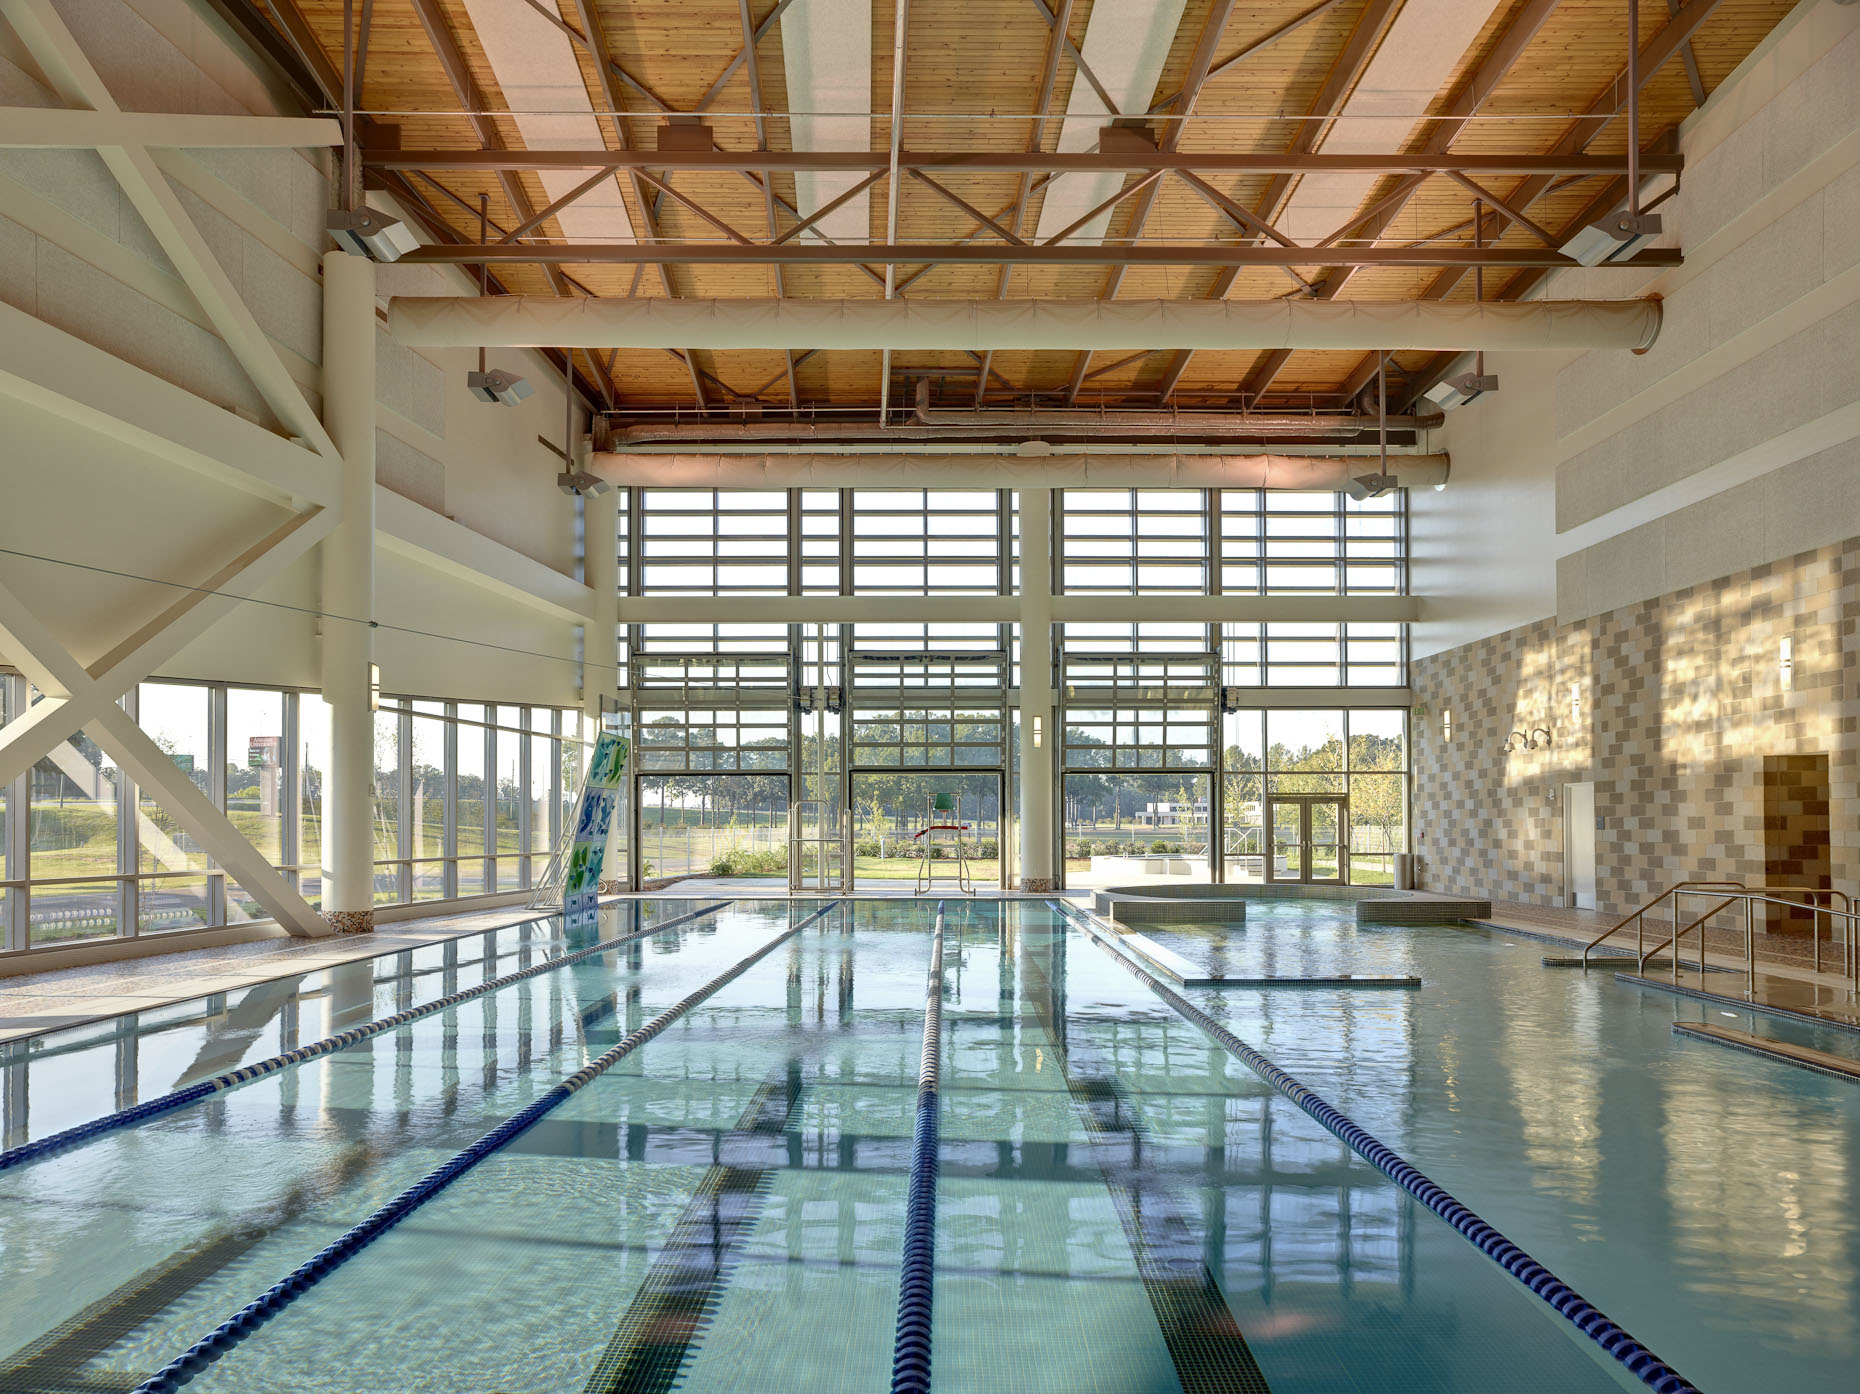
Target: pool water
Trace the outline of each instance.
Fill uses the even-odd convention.
[[[1640,1386],[1482,1254],[1234,1059],[1043,903],[946,901],[933,1387],[951,1391],[1613,1390]],[[220,1391],[884,1390],[890,1383],[934,901],[845,901],[786,941],[284,1309],[188,1387]],[[1860,1093],[1853,1085],[1672,1037],[1669,1024],[1715,1008],[1538,965],[1541,945],[1453,927],[1357,928],[1343,905],[1256,901],[1244,926],[1145,928],[1181,955],[1237,973],[1414,973],[1425,985],[1409,992],[1303,988],[1187,990],[1186,994],[1451,1190],[1708,1392],[1851,1388],[1860,1268],[1850,1171],[1860,1160]],[[818,907],[742,900],[702,918],[507,987],[62,1155],[0,1173],[0,1391],[130,1389],[375,1209],[593,1058]],[[7,1146],[693,907],[668,901],[613,909],[567,944],[548,920],[8,1049]]]

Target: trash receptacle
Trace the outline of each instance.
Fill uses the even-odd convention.
[[[1395,853],[1394,858],[1394,868],[1395,888],[1401,890],[1414,890],[1414,869],[1415,853]]]

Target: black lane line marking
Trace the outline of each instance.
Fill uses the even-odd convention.
[[[1023,947],[1022,960],[1027,979],[1027,996],[1044,1028],[1076,1109],[1092,1138],[1087,1148],[1099,1167],[1137,1262],[1138,1272],[1185,1394],[1270,1394],[1270,1388],[1203,1256],[1186,1208],[1152,1166],[1139,1160],[1147,1145],[1147,1133],[1128,1097],[1108,1071],[1087,1075],[1075,1072],[1067,1040],[1055,1018],[1053,984],[1029,950]]]
[[[747,1167],[718,1163],[709,1167],[623,1315],[584,1388],[586,1394],[667,1394],[678,1380],[682,1368],[707,1328],[749,1237],[760,1218],[773,1183],[775,1167]],[[799,1070],[786,1067],[758,1088],[732,1134],[720,1142],[782,1136],[803,1088]]]
[[[206,1237],[136,1275],[27,1344],[0,1365],[0,1390],[7,1394],[75,1394],[108,1389],[133,1389],[145,1376],[119,1375],[112,1371],[83,1372],[86,1365],[128,1337],[194,1289],[316,1205],[333,1198],[382,1160],[373,1147],[359,1146],[348,1149],[325,1174],[291,1188],[262,1220]]]

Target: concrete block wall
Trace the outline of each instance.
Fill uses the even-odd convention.
[[[281,434],[279,424],[103,161],[86,151],[0,151],[0,300],[222,409]],[[381,331],[379,339],[377,478],[382,486],[442,518],[452,520],[565,578],[580,574],[577,504],[555,491],[556,457],[537,441],[564,434],[564,385],[542,354],[509,353],[498,360],[531,378],[537,393],[516,410],[476,403],[463,384],[475,354],[413,352]],[[54,421],[38,409],[9,402],[0,417],[14,448],[0,455],[0,544],[191,582],[241,552],[284,519],[283,501],[212,485],[167,461]],[[323,219],[332,199],[332,151],[191,149],[154,152],[178,199],[313,411],[320,407]],[[250,63],[190,0],[63,0],[56,8],[118,102],[126,109],[230,114],[297,113],[274,79]],[[576,652],[576,625],[564,616],[430,570],[404,549],[382,573],[378,617],[413,629],[553,655]],[[391,690],[567,705],[577,701],[576,666],[453,642],[443,657],[425,640],[421,646],[383,645],[383,680]],[[318,668],[312,623],[278,610],[252,610],[224,621],[165,668],[165,676],[313,686]],[[42,593],[55,630],[79,651],[114,642],[125,624],[148,618],[173,599],[169,590],[8,559],[0,578],[27,595]],[[10,29],[0,23],[0,105],[61,106]],[[467,293],[469,279],[451,268],[382,267],[381,295]],[[312,554],[264,593],[287,606],[316,606],[320,560]]]

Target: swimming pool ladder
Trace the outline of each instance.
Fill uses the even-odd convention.
[[[1744,891],[1743,883],[1730,881],[1688,880],[1674,884],[1623,918],[1612,927],[1588,943],[1582,951],[1581,960],[1585,973],[1595,949],[1631,925],[1635,926],[1637,971],[1644,972],[1646,963],[1652,952],[1645,948],[1645,922],[1647,914],[1665,901],[1672,901],[1674,933],[1662,944],[1675,942],[1683,931],[1679,923],[1679,896],[1688,891]]]
[[[1749,888],[1738,882],[1697,880],[1676,883],[1585,946],[1581,957],[1585,972],[1594,949],[1631,924],[1636,927],[1636,969],[1644,975],[1648,962],[1663,949],[1672,948],[1672,978],[1677,983],[1685,936],[1698,931],[1698,972],[1707,972],[1705,929],[1710,920],[1737,905],[1742,905],[1746,985],[1754,983],[1756,952],[1754,906],[1767,904],[1810,913],[1813,970],[1820,973],[1822,960],[1821,916],[1828,916],[1829,939],[1841,939],[1841,975],[1860,989],[1860,954],[1856,953],[1857,927],[1860,923],[1850,897],[1838,890],[1818,888]],[[1672,905],[1672,933],[1649,948],[1646,944],[1646,913],[1670,898]],[[1687,896],[1715,901],[1702,913],[1682,923],[1681,903]],[[1789,899],[1790,892],[1804,899]]]

